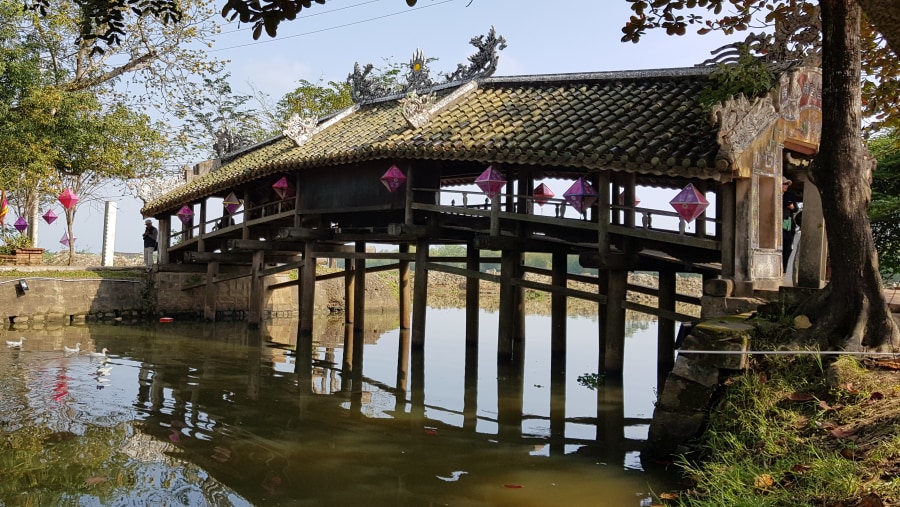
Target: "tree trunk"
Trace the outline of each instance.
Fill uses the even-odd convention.
[[[816,332],[827,349],[857,350],[884,350],[900,346],[900,333],[887,305],[867,212],[871,197],[870,180],[874,165],[861,139],[860,56],[860,8],[856,0],[820,0],[823,35],[822,65],[823,73],[823,126],[819,151],[814,164],[814,178],[822,199],[831,267],[830,295],[824,317],[816,322]]]
[[[68,244],[69,255],[67,265],[71,266],[74,264],[75,246],[75,238],[73,234],[73,227],[75,216],[76,207],[73,206],[72,208],[65,210],[67,230]]]

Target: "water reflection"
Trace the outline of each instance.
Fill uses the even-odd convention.
[[[479,319],[481,345],[466,346],[463,309],[430,309],[425,349],[410,348],[408,331],[396,329],[396,316],[365,315],[366,329],[355,332],[340,319],[315,321],[316,338],[297,339],[297,322],[277,319],[254,331],[241,324],[161,324],[148,327],[94,326],[24,332],[25,349],[0,350],[0,428],[14,452],[0,454],[0,504],[20,504],[24,494],[37,504],[330,505],[571,505],[638,505],[653,490],[665,490],[667,480],[640,469],[638,452],[652,411],[655,385],[655,325],[648,325],[627,340],[625,385],[607,385],[597,393],[578,384],[577,376],[597,369],[597,322],[579,317],[567,321],[568,353],[551,368],[549,317],[529,316],[526,323],[530,339],[521,368],[496,364],[496,314],[484,312]],[[111,351],[105,362],[84,354],[105,347]],[[82,354],[66,355],[62,347],[82,343]]]

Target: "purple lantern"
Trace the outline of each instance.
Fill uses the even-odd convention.
[[[74,238],[74,237],[70,239],[66,231],[62,236],[59,241],[63,246],[69,246],[78,238]]]
[[[587,182],[582,178],[578,178],[573,184],[563,195],[566,201],[581,214],[584,214],[587,209],[597,201],[598,197],[597,191]]]
[[[399,168],[394,163],[384,174],[380,179],[383,184],[390,192],[394,192],[406,182],[407,178]]]
[[[176,214],[179,218],[183,224],[187,224],[191,222],[193,218],[194,214],[192,209],[185,204]]]
[[[14,226],[20,233],[25,231],[28,227],[28,223],[22,216],[18,217],[14,224]]]
[[[538,205],[543,206],[550,198],[554,197],[554,193],[546,184],[542,183],[534,189],[534,200]]]
[[[678,195],[670,201],[670,205],[672,206],[682,219],[688,222],[692,221],[702,214],[709,205],[708,201],[690,182]]]
[[[59,202],[63,205],[63,207],[67,210],[71,208],[76,204],[79,199],[69,188],[66,188],[58,198]]]
[[[241,207],[242,203],[232,191],[224,200],[223,203],[224,208],[232,215]]]
[[[52,224],[58,217],[52,209],[50,209],[42,215],[43,218],[47,224]]]
[[[506,183],[506,178],[497,170],[495,170],[492,165],[487,167],[481,175],[476,178],[475,183],[489,198],[495,197],[500,191]]]
[[[294,195],[294,189],[289,183],[284,176],[277,181],[271,186],[280,199],[284,199],[290,197]]]

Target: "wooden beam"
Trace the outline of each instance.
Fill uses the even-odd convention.
[[[330,229],[319,229],[296,227],[281,227],[275,237],[275,241],[286,240],[300,240],[304,241],[313,240],[328,240],[334,238],[334,230]]]
[[[290,271],[295,269],[302,268],[306,265],[306,260],[300,260],[292,262],[283,264],[276,266],[263,269],[259,272],[259,276],[268,276],[280,273],[286,271]]]
[[[300,253],[305,251],[305,242],[281,241],[271,241],[240,239],[229,239],[226,244],[228,252],[239,252],[243,251],[250,252],[261,250],[268,252],[293,252]]]
[[[635,284],[627,284],[627,290],[643,294],[659,297],[659,290],[653,288]],[[675,293],[674,297],[675,301],[701,306],[701,298],[699,297]]]
[[[629,310],[635,311],[682,322],[689,322],[696,321],[697,317],[695,316],[663,310],[649,306],[631,302],[623,301],[622,304],[622,308]]]
[[[581,253],[579,256],[579,263],[582,267],[606,270],[633,270],[638,267],[640,260],[639,255],[635,254],[614,253],[602,254],[590,252],[592,253]]]
[[[388,225],[387,231],[389,235],[396,236],[405,236],[413,239],[418,238],[437,237],[437,228],[432,226],[410,224],[392,223]]]

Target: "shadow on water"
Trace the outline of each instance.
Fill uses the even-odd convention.
[[[366,314],[366,330],[358,335],[340,319],[316,319],[316,338],[297,341],[297,321],[269,320],[261,330],[248,330],[245,323],[176,323],[145,326],[83,326],[15,333],[27,337],[22,349],[0,350],[0,429],[8,447],[0,456],[0,505],[75,503],[89,505],[286,505],[637,506],[672,486],[671,477],[642,470],[639,457],[656,396],[655,323],[635,326],[626,346],[625,382],[592,391],[577,382],[578,375],[597,370],[597,322],[583,318],[569,318],[565,370],[551,367],[549,317],[528,316],[526,358],[520,367],[496,364],[496,314],[482,312],[479,347],[465,346],[463,309],[429,309],[425,349],[410,348],[409,331],[397,329],[396,316]],[[343,357],[346,344],[354,344],[352,357]],[[88,355],[108,347],[108,357]],[[77,355],[62,351],[81,343]]]

